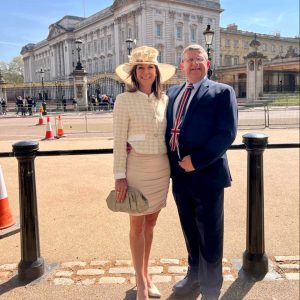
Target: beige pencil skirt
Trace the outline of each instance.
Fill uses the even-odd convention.
[[[167,154],[142,154],[136,153],[132,148],[127,158],[127,172],[126,174],[128,185],[141,191],[148,200],[149,202],[149,209],[142,213],[136,213],[130,214],[135,216],[146,215],[157,212],[166,206],[166,202],[170,179],[170,168]]]

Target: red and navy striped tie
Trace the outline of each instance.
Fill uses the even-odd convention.
[[[180,132],[180,128],[183,121],[186,110],[186,108],[191,92],[193,88],[193,84],[189,83],[186,88],[178,104],[175,121],[171,130],[171,134],[170,145],[171,151],[175,151],[175,150],[178,145],[178,139]]]

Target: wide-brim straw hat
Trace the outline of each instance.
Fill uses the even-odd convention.
[[[161,79],[161,83],[163,83],[170,79],[174,75],[176,71],[175,66],[168,64],[159,63],[157,59],[158,55],[158,50],[152,47],[144,46],[133,49],[129,58],[129,62],[122,64],[117,67],[115,71],[118,77],[124,82],[129,85],[133,85],[130,77],[130,73],[133,67],[133,66],[143,64],[149,64],[156,65],[160,71]]]

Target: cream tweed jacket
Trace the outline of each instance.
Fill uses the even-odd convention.
[[[127,142],[130,143],[136,152],[142,154],[163,154],[167,152],[165,141],[166,119],[166,110],[168,98],[164,93],[162,99],[158,100],[154,94],[148,95],[138,91],[135,92],[126,92],[117,96],[114,108],[113,115],[114,153],[114,175],[115,179],[126,178],[126,163],[127,153],[126,146]]]

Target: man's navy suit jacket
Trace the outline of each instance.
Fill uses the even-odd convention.
[[[208,189],[224,188],[231,185],[231,177],[227,160],[226,151],[234,141],[237,131],[237,106],[235,92],[230,86],[212,81],[205,78],[191,100],[180,130],[179,141],[179,150],[181,158],[190,154],[195,171],[189,172],[185,172],[178,164],[179,159],[176,152],[171,152],[169,144],[173,122],[173,110],[174,102],[180,91],[184,88],[185,84],[171,87],[167,93],[169,97],[169,102],[167,110],[167,121],[166,140],[171,168],[171,175],[173,182],[173,192],[179,192],[184,188],[188,188],[194,191],[204,187]]]

